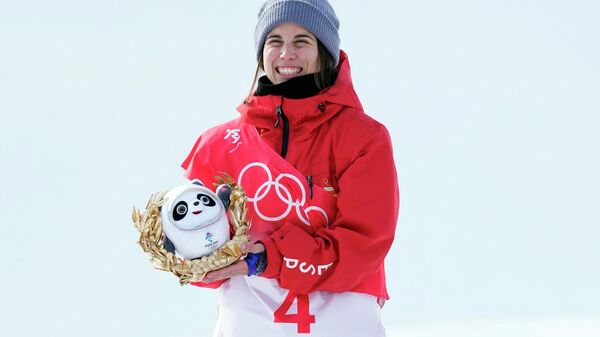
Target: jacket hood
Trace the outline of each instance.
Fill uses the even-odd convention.
[[[349,62],[346,53],[340,50],[339,74],[334,84],[315,95],[307,98],[297,99],[286,98],[274,95],[257,96],[253,95],[248,97],[237,109],[245,121],[261,129],[273,129],[278,117],[276,107],[281,106],[290,123],[292,129],[301,128],[306,129],[301,133],[309,132],[333,117],[341,110],[347,107],[362,110],[362,106],[354,90],[352,82]]]

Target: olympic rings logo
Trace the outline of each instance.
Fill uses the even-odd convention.
[[[281,220],[288,216],[294,207],[295,211],[300,221],[309,226],[311,225],[308,219],[308,213],[312,211],[316,211],[322,214],[327,225],[329,222],[328,217],[325,211],[321,208],[316,206],[304,207],[306,203],[306,191],[300,179],[292,174],[284,173],[279,174],[274,180],[272,173],[266,164],[259,162],[252,162],[244,167],[241,171],[238,177],[238,185],[244,186],[242,182],[244,175],[250,169],[255,167],[260,168],[266,173],[268,180],[261,184],[256,190],[253,197],[247,196],[247,200],[253,203],[254,209],[257,215],[263,220],[273,222]],[[280,215],[271,217],[264,214],[259,208],[258,202],[264,199],[268,194],[272,192],[272,188],[282,203],[286,204],[287,208]],[[289,189],[280,182],[283,178],[288,178],[297,184],[301,193],[301,197],[293,196]]]

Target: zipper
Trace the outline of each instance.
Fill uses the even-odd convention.
[[[312,176],[308,175],[306,178],[308,183],[309,189],[309,196],[312,201],[313,195],[313,183]]]
[[[280,124],[281,116],[283,115],[283,111],[281,106],[277,106],[276,109],[276,113],[277,117],[276,121],[274,125],[274,128],[278,128],[279,122]]]
[[[289,124],[287,116],[283,113],[282,105],[280,105],[276,107],[277,119],[274,125],[274,128],[278,128],[280,121],[283,121],[282,144],[281,155],[284,159],[287,153],[289,140]]]

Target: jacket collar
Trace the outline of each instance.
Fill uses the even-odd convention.
[[[346,107],[362,110],[361,104],[353,88],[348,58],[344,51],[340,51],[340,58],[339,73],[334,84],[315,95],[310,97],[298,99],[285,98],[279,95],[249,96],[237,109],[245,121],[259,128],[266,129],[273,129],[277,118],[276,107],[281,106],[290,123],[292,129],[301,128],[314,129],[337,114],[341,110]]]
[[[313,74],[305,75],[293,78],[278,84],[273,84],[266,75],[259,78],[257,82],[257,88],[254,94],[255,96],[276,95],[280,95],[285,98],[298,99],[310,97],[319,93],[320,91],[318,87]],[[335,82],[335,78],[331,72],[326,72],[326,83],[325,87],[330,87]],[[337,69],[335,73],[337,76]]]

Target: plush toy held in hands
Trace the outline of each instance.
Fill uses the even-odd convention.
[[[165,235],[164,246],[167,251],[174,252],[180,256],[189,259],[195,259],[209,254],[220,247],[230,239],[230,230],[227,212],[230,202],[231,186],[224,184],[217,187],[216,193],[207,188],[198,180],[193,180],[191,183],[174,188],[165,195],[165,202],[160,209],[162,228]]]
[[[245,247],[251,242],[247,232],[251,224],[246,219],[246,205],[247,199],[244,191],[228,174],[224,173],[214,178],[223,185],[217,187],[216,193],[207,188],[199,181],[194,181],[190,184],[177,187],[167,192],[157,192],[152,195],[143,211],[133,208],[132,219],[136,228],[140,233],[138,243],[145,253],[149,253],[151,263],[156,269],[173,273],[182,285],[201,281],[207,273],[231,265],[246,255]],[[232,228],[230,240],[230,223]]]

